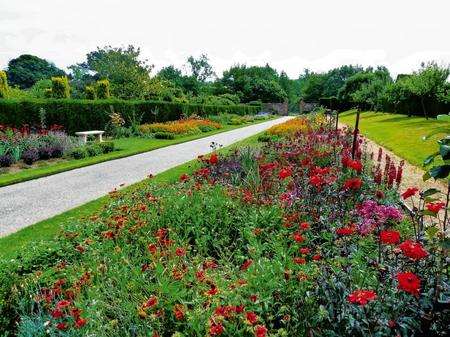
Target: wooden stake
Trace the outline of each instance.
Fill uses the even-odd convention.
[[[356,119],[355,123],[353,140],[352,151],[352,157],[353,161],[355,159],[355,155],[357,142],[357,137],[359,132],[358,127],[359,129],[360,110],[358,107],[356,114]]]

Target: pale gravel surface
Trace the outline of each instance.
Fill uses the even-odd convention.
[[[435,188],[439,190],[444,193],[447,189],[445,182],[441,181],[435,181],[434,179],[430,179],[424,182],[422,178],[425,172],[424,170],[418,167],[411,164],[405,160],[403,171],[402,180],[399,189],[400,193],[404,192],[407,188],[412,187],[416,187],[420,190],[425,190],[431,188]],[[364,143],[369,154],[370,152],[374,153],[374,157],[376,161],[378,153],[380,147],[383,151],[382,163],[381,167],[384,168],[385,160],[385,155],[388,154],[394,162],[398,165],[402,159],[392,152],[368,138],[364,136]],[[348,127],[344,124],[340,124],[340,127],[343,128]]]
[[[122,184],[129,185],[145,179],[149,174],[156,174],[194,159],[199,155],[211,152],[210,145],[213,141],[226,146],[263,131],[272,126],[283,122],[294,117],[282,117],[277,119],[245,127],[196,140],[166,147],[141,154],[102,163],[42,178],[0,188],[0,237],[8,234],[81,205],[105,195],[110,191]]]

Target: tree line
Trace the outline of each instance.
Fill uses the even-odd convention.
[[[154,67],[149,60],[142,59],[140,49],[131,45],[127,47],[102,47],[88,53],[85,61],[69,66],[67,72],[56,67],[53,63],[33,55],[22,55],[10,61],[5,71],[5,76],[0,78],[0,91],[8,85],[8,93],[0,96],[15,98],[44,98],[53,95],[68,95],[73,98],[90,99],[113,97],[128,100],[156,100],[174,102],[218,105],[288,102],[291,111],[298,111],[299,101],[317,102],[330,108],[343,110],[355,106],[362,109],[381,110],[412,114],[434,115],[450,108],[449,66],[443,66],[436,63],[421,64],[420,69],[410,74],[399,75],[394,80],[386,67],[366,68],[355,65],[345,65],[321,73],[313,72],[307,69],[295,79],[290,79],[284,71],[279,72],[268,64],[261,66],[234,65],[218,76],[211,65],[207,55],[186,58],[185,71],[172,65],[165,66],[153,75]]]

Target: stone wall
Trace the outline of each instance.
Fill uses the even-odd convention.
[[[288,103],[286,102],[282,103],[263,103],[262,110],[263,112],[267,112],[284,116],[288,115]]]

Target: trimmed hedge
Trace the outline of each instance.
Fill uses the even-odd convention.
[[[57,124],[62,125],[69,134],[79,131],[87,130],[104,129],[110,120],[109,115],[113,112],[118,112],[123,116],[127,124],[138,117],[142,116],[141,123],[162,122],[176,120],[183,115],[191,115],[196,114],[200,116],[214,115],[221,113],[232,113],[241,115],[254,114],[260,111],[260,107],[256,106],[242,105],[218,106],[156,101],[135,101],[111,99],[107,100],[52,99],[27,99],[23,100],[13,99],[0,99],[0,124],[17,127],[27,124],[32,125],[40,125],[39,109],[44,109],[47,125]]]

